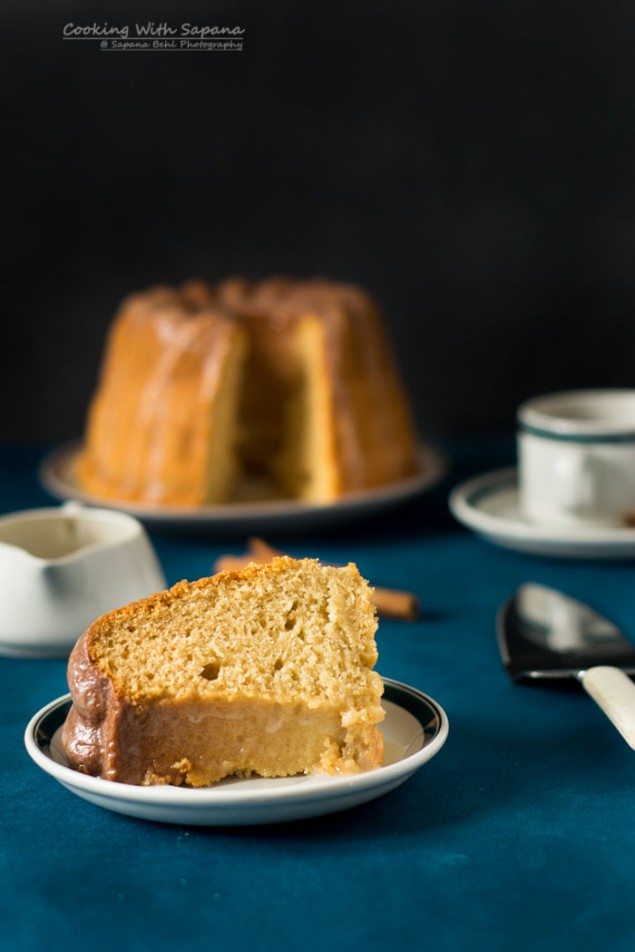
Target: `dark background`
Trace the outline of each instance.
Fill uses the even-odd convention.
[[[423,429],[443,435],[509,430],[517,402],[537,392],[570,387],[635,384],[635,139],[635,6],[629,2],[579,3],[446,0],[335,5],[272,0],[260,8],[227,2],[118,5],[12,2],[0,14],[6,111],[3,124],[5,264],[8,268],[0,338],[1,436],[18,439],[59,439],[79,434],[108,323],[122,295],[153,282],[276,272],[325,275],[362,282],[382,299]],[[63,23],[161,21],[245,25],[244,53],[102,53],[96,42],[62,42]]]

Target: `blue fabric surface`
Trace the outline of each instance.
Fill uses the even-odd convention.
[[[420,687],[443,704],[450,718],[450,738],[441,753],[400,789],[375,802],[338,815],[276,827],[208,829],[163,826],[110,814],[75,797],[29,762],[21,742],[25,724],[34,711],[66,690],[64,662],[0,659],[0,759],[3,798],[0,855],[1,946],[8,949],[106,948],[373,949],[391,945],[439,950],[632,949],[635,941],[631,912],[635,882],[635,756],[590,700],[577,690],[512,686],[503,673],[495,645],[494,622],[497,606],[520,583],[529,579],[559,587],[605,611],[635,637],[633,564],[578,563],[525,557],[495,548],[454,525],[446,511],[447,488],[460,476],[510,462],[510,444],[474,444],[458,447],[454,476],[439,490],[401,512],[325,534],[275,540],[291,552],[335,561],[356,560],[365,576],[383,585],[410,588],[421,595],[425,615],[414,625],[382,620],[378,635],[381,673]],[[232,546],[225,539],[153,537],[169,582],[207,574],[216,555]],[[38,451],[13,447],[0,454],[0,505],[7,510],[48,503],[34,475]]]

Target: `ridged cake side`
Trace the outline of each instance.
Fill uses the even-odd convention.
[[[244,331],[217,309],[202,307],[193,292],[159,288],[125,301],[111,329],[99,385],[89,411],[86,445],[78,463],[78,477],[83,487],[98,498],[187,506],[224,501],[229,494],[237,466],[234,449],[239,397],[239,384],[246,347]]]
[[[241,499],[250,478],[269,481],[268,493],[323,502],[412,476],[419,468],[417,433],[380,313],[371,297],[355,286],[320,280],[300,281],[279,278],[253,284],[235,278],[212,287],[199,281],[174,289],[161,287],[130,297],[122,306],[109,337],[101,378],[89,415],[85,449],[78,466],[79,483],[98,498],[128,500],[160,505],[199,505]]]

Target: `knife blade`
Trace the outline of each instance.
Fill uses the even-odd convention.
[[[587,605],[556,590],[534,583],[525,583],[499,609],[497,620],[497,635],[500,653],[507,673],[515,681],[539,681],[543,679],[576,678],[609,718],[630,746],[635,749],[635,686],[627,676],[635,673],[635,647],[614,623]]]
[[[534,583],[527,583],[520,586],[500,610],[497,623],[497,632],[500,652],[507,672],[513,680],[546,678],[577,677],[579,671],[594,665],[609,664],[635,674],[635,647],[614,623],[587,605],[556,590]]]

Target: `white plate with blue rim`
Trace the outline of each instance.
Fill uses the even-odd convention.
[[[81,447],[76,441],[60,446],[47,455],[41,463],[39,474],[45,489],[60,500],[75,500],[91,505],[119,510],[134,516],[147,526],[192,532],[217,530],[226,533],[250,534],[280,531],[304,531],[314,527],[324,527],[367,516],[393,508],[430,490],[440,482],[447,469],[446,459],[440,451],[428,442],[422,442],[420,449],[420,468],[415,475],[386,485],[348,494],[331,503],[320,504],[298,500],[258,498],[224,504],[193,507],[157,506],[101,498],[84,491],[77,480],[76,466]],[[253,486],[250,490],[257,496],[260,488]]]
[[[449,502],[452,513],[459,521],[492,543],[509,549],[544,556],[585,559],[620,559],[635,558],[635,528],[626,526],[614,527],[560,527],[532,522],[523,514],[520,502],[517,468],[508,468],[488,473],[462,483],[452,491]]]
[[[61,746],[61,732],[71,705],[70,694],[54,700],[33,716],[25,732],[25,748],[36,764],[73,793],[98,806],[136,818],[174,824],[221,826],[274,823],[329,814],[367,802],[391,791],[404,782],[440,750],[448,735],[448,719],[442,708],[432,699],[416,689],[385,677],[383,704],[386,716],[381,726],[384,736],[384,762],[381,767],[361,773],[335,776],[320,774],[274,779],[254,777],[228,779],[208,788],[193,789],[170,786],[136,786],[84,775],[69,768]]]

